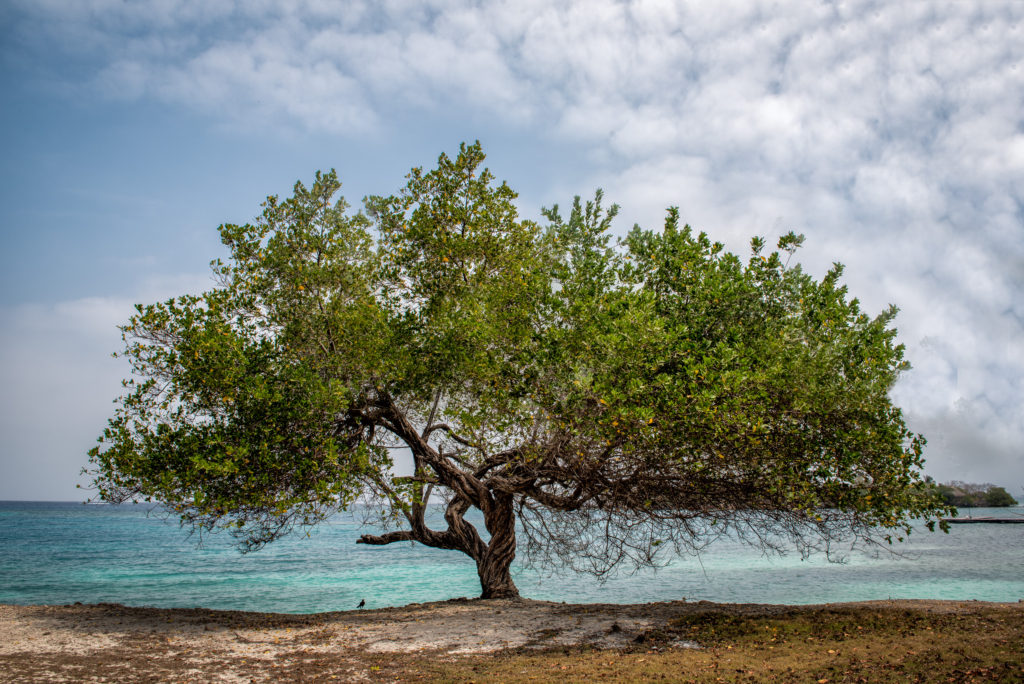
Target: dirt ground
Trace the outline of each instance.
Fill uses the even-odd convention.
[[[657,651],[701,649],[703,644],[665,633],[663,627],[700,614],[765,618],[824,608],[699,602],[680,602],[633,605],[596,604],[576,605],[538,601],[458,600],[385,609],[303,615],[140,608],[111,604],[54,606],[0,606],[0,680],[61,682],[94,681],[140,682],[363,681],[397,681],[426,678],[435,670],[419,668],[417,664],[455,663],[497,652],[538,653],[554,649],[621,650],[633,648],[658,633]],[[942,613],[969,613],[983,607],[1004,610],[1015,619],[1024,619],[1024,604],[930,601],[886,601],[861,604],[833,604],[844,608]]]

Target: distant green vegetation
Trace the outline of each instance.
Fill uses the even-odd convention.
[[[956,481],[936,485],[939,494],[946,504],[960,508],[967,507],[1007,507],[1016,505],[1017,501],[1002,487],[991,484],[975,484]]]

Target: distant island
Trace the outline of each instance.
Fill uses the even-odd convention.
[[[940,484],[936,484],[928,478],[929,483],[935,487],[945,503],[960,508],[983,507],[1010,507],[1018,503],[1004,488],[991,484],[978,484],[955,481]]]

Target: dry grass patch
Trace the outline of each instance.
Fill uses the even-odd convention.
[[[537,653],[517,652],[462,660],[429,668],[430,675],[439,681],[512,682],[535,681],[808,682],[1024,682],[1024,610],[981,604],[975,609],[945,612],[907,609],[889,609],[865,606],[791,608],[780,614],[747,616],[711,611],[685,616],[646,633],[636,647],[618,651],[599,651],[582,648],[551,650]],[[704,646],[699,650],[672,648],[667,645],[681,639],[692,640]],[[428,673],[417,667],[419,676]]]

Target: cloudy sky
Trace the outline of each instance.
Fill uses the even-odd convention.
[[[215,227],[254,218],[265,195],[283,194],[319,169],[337,168],[349,200],[397,191],[411,165],[426,165],[464,141],[482,140],[491,170],[519,191],[522,214],[537,219],[541,207],[601,188],[623,207],[617,230],[660,224],[666,206],[679,205],[684,219],[739,252],[755,234],[772,240],[789,229],[807,234],[802,264],[819,277],[833,260],[847,264],[846,283],[871,312],[895,302],[902,310],[896,322],[913,367],[893,392],[913,427],[928,436],[927,472],[940,480],[994,481],[1017,493],[1024,488],[1024,2],[889,3],[604,1],[382,2],[175,0],[8,0],[0,5],[0,231],[0,499],[76,500],[85,455],[104,425],[126,369],[110,357],[132,305],[209,287],[208,260],[223,254]]]

